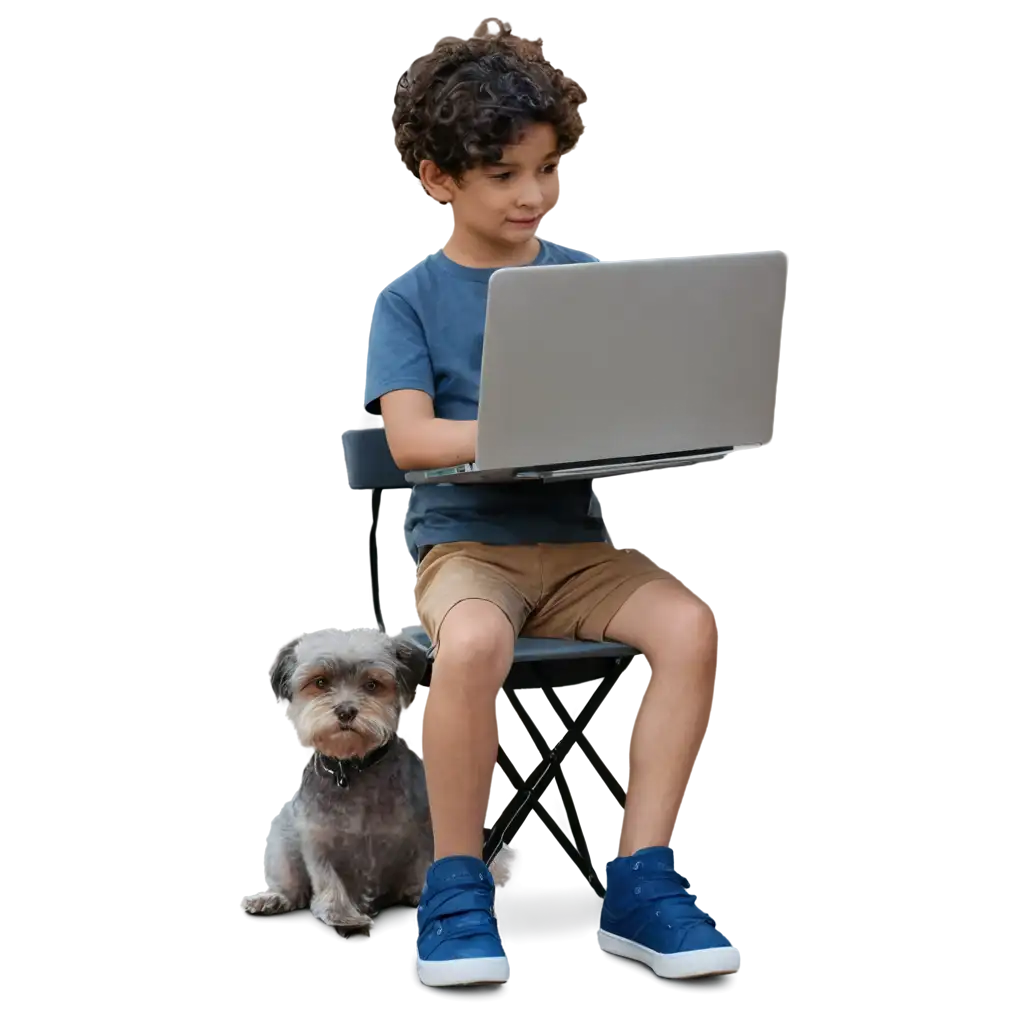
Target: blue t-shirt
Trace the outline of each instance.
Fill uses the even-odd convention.
[[[439,251],[406,273],[382,292],[376,303],[369,340],[365,408],[371,414],[380,415],[380,396],[395,390],[414,389],[430,394],[438,419],[475,420],[477,416],[488,283],[494,270],[463,267]],[[414,558],[421,547],[448,542],[469,541],[495,544],[567,543],[605,540],[605,529],[590,480],[553,483],[525,482],[502,484],[433,484],[416,486],[412,489],[406,521],[406,541]],[[589,255],[543,241],[534,265],[597,262]]]

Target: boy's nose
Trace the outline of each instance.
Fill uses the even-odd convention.
[[[537,210],[541,207],[543,200],[543,195],[539,186],[535,182],[532,185],[524,186],[517,198],[517,205],[520,209],[528,212]]]

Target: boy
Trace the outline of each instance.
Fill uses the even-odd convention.
[[[438,986],[505,982],[510,974],[493,913],[493,880],[481,857],[481,839],[497,748],[496,698],[509,670],[517,634],[618,641],[642,651],[653,673],[633,731],[626,807],[617,860],[610,862],[599,939],[602,949],[646,962],[661,977],[687,977],[737,971],[740,957],[687,891],[689,884],[675,872],[668,841],[708,721],[716,667],[717,633],[713,612],[697,596],[638,552],[610,546],[589,481],[414,487],[405,524],[410,550],[418,560],[416,609],[435,646],[435,660],[424,720],[423,752],[436,847],[419,908],[418,974],[424,984]],[[386,288],[377,301],[369,342],[366,411],[382,415],[390,451],[401,469],[431,468],[473,461],[487,281],[498,266],[591,262],[593,257],[537,239],[538,226],[558,200],[558,164],[584,131],[577,107],[587,99],[582,89],[544,60],[540,43],[516,38],[504,22],[491,35],[489,19],[470,40],[446,38],[400,78],[393,121],[402,159],[432,198],[453,208],[454,230],[445,247]]]

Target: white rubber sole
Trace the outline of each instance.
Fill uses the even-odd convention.
[[[598,938],[600,948],[609,953],[638,961],[648,966],[660,977],[676,979],[735,973],[740,967],[740,952],[732,946],[712,948],[668,954],[662,954],[630,940],[628,940],[599,929]]]
[[[432,987],[442,987],[499,984],[505,983],[509,977],[509,967],[507,957],[495,957],[491,958],[471,958],[436,961],[417,959],[417,967],[419,979],[425,985]]]

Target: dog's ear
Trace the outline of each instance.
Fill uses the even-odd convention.
[[[405,639],[394,638],[396,657],[399,663],[397,678],[398,689],[403,708],[407,708],[414,700],[418,686],[425,676],[429,667],[429,660],[425,652],[418,646]]]
[[[275,696],[278,700],[285,699],[291,699],[291,694],[287,686],[297,666],[295,651],[300,638],[296,638],[281,648],[270,670],[271,685]]]

